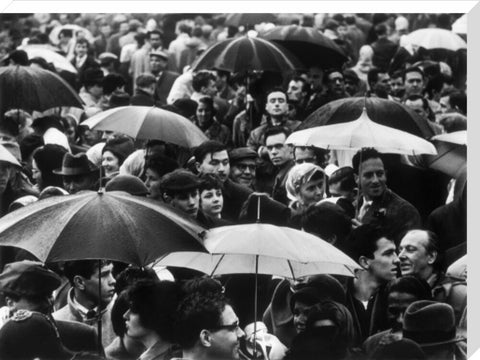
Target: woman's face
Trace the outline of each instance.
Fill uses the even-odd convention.
[[[123,316],[124,317],[127,330],[126,334],[134,339],[140,340],[149,334],[151,330],[145,328],[141,323],[139,314],[132,312],[129,308]]]
[[[119,165],[119,160],[113,153],[109,151],[105,151],[102,156],[102,166],[105,170],[105,174],[107,177],[113,174],[114,173],[119,171],[120,163]]]
[[[42,181],[42,174],[37,165],[34,159],[32,161],[32,177],[35,182],[38,186],[39,188],[43,188]]]
[[[200,127],[204,127],[209,126],[212,120],[212,110],[205,103],[201,102],[200,101],[196,111],[196,113],[197,119]]]
[[[324,192],[323,185],[323,178],[319,178],[321,179],[311,180],[301,186],[299,194],[299,199],[303,205],[307,206],[322,200]]]
[[[69,142],[70,143],[74,143],[76,139],[76,127],[75,120],[68,119],[67,124],[68,122],[68,127],[66,128],[64,132]]]
[[[201,204],[201,209],[205,215],[212,217],[218,217],[223,209],[223,197],[222,190],[218,189],[211,189],[209,190],[205,190],[201,192],[200,200]]]

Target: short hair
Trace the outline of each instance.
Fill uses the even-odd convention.
[[[332,74],[337,72],[341,74],[344,79],[344,76],[342,70],[337,68],[331,68],[324,71],[323,82],[326,85],[328,85],[330,82],[329,76]]]
[[[220,281],[205,275],[205,276],[198,277],[185,281],[182,287],[183,291],[188,295],[195,293],[206,295],[211,294],[223,294],[224,288]]]
[[[466,115],[467,113],[467,96],[465,92],[463,91],[453,91],[455,92],[451,93],[449,98],[450,106],[455,109],[458,109],[462,114]]]
[[[302,87],[301,91],[303,92],[307,92],[308,93],[310,89],[310,85],[308,83],[303,77],[299,76],[294,76],[290,81],[300,82],[302,83]]]
[[[175,325],[175,341],[184,349],[190,349],[194,347],[202,330],[214,329],[221,325],[221,318],[222,314],[229,302],[223,295],[216,293],[203,294],[195,292],[185,298],[178,307]]]
[[[116,277],[115,290],[117,294],[120,294],[121,292],[140,280],[146,280],[159,281],[158,277],[153,269],[133,266],[129,266],[121,271]]]
[[[205,174],[201,174],[199,178],[201,181],[199,188],[199,192],[215,189],[219,189],[223,191],[223,185],[221,181],[217,175],[211,173],[207,173]]]
[[[174,341],[173,331],[175,310],[183,297],[183,293],[179,284],[169,281],[155,281],[143,280],[136,283],[131,287],[127,289],[127,299],[129,303],[130,311],[139,315],[139,320],[142,326],[155,332],[163,339],[170,342]]]
[[[425,76],[424,72],[420,67],[416,66],[414,66],[407,68],[403,73],[403,80],[405,81],[407,73],[416,72],[421,74],[422,78],[422,80],[425,80]]]
[[[147,169],[151,169],[157,173],[161,177],[166,174],[171,172],[179,168],[178,163],[173,159],[167,156],[160,154],[154,154],[146,160],[144,168]]]
[[[89,46],[89,44],[88,40],[84,38],[81,38],[76,40],[76,44],[74,45],[82,44],[86,45],[88,50]]]
[[[291,134],[291,130],[288,128],[284,126],[274,126],[269,128],[265,131],[264,136],[265,142],[268,137],[280,134],[284,134],[287,139],[290,134]]]
[[[59,40],[61,36],[68,37],[73,37],[73,30],[71,29],[67,29],[65,28],[59,31],[58,35]]]
[[[118,74],[108,74],[103,78],[102,83],[103,92],[108,95],[111,94],[119,87],[125,86],[126,84],[124,77]]]
[[[74,276],[81,276],[89,280],[99,269],[97,269],[111,264],[111,261],[105,260],[76,260],[74,261],[69,261],[65,262],[64,267],[64,273],[67,278],[72,286],[74,285]]]
[[[403,81],[404,79],[404,71],[402,70],[397,70],[390,74],[391,78],[391,79],[402,78]]]
[[[387,71],[379,68],[373,67],[368,71],[367,78],[368,83],[370,86],[378,81],[379,74],[384,73],[388,73]]]
[[[343,242],[351,231],[351,220],[347,214],[339,205],[328,202],[325,202],[309,206],[302,215],[301,222],[302,229],[309,233],[317,234],[322,238],[327,239],[335,235],[337,239],[337,242]]]
[[[344,245],[342,250],[355,261],[358,261],[361,256],[364,256],[370,259],[374,258],[374,253],[377,249],[377,241],[384,237],[390,240],[389,234],[383,229],[381,227],[370,224],[365,224],[358,227],[352,231]]]
[[[211,80],[215,81],[216,79],[212,72],[211,72],[207,70],[203,70],[198,72],[193,75],[192,84],[193,89],[198,92],[202,90],[200,89],[203,87],[209,86],[208,85]]]
[[[360,163],[360,158],[362,159],[362,163],[370,159],[375,159],[380,158],[384,163],[382,155],[375,149],[373,148],[363,148],[360,150],[353,156],[352,161],[352,166],[354,170],[354,173],[358,175]]]
[[[144,88],[156,83],[156,77],[149,73],[143,73],[139,75],[138,75],[135,81],[136,86],[140,88]]]
[[[430,285],[424,280],[415,275],[406,275],[399,278],[395,279],[388,283],[386,290],[389,295],[394,292],[407,293],[415,296],[417,300],[432,300],[432,294]]]
[[[216,114],[216,110],[214,106],[214,102],[212,98],[207,96],[204,96],[198,100],[199,103],[203,103],[204,104],[209,108],[212,113],[212,117],[213,116]],[[198,107],[197,108],[198,110]]]
[[[159,36],[161,40],[163,35],[161,31],[157,30],[153,30],[148,32],[147,33],[147,38],[150,39],[153,34],[155,34],[159,35]]]
[[[269,95],[274,92],[280,92],[284,94],[286,100],[287,98],[288,100],[288,96],[287,94],[282,88],[277,86],[270,89],[266,92],[265,100],[267,100]]]
[[[375,33],[377,36],[381,36],[386,34],[387,32],[387,26],[383,23],[379,23],[381,24],[377,24],[374,28]]]
[[[193,153],[196,161],[200,163],[202,163],[205,158],[208,154],[211,154],[223,151],[227,149],[226,145],[220,142],[213,140],[208,140],[196,147]]]

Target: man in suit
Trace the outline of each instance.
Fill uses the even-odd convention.
[[[88,55],[89,45],[88,40],[81,38],[76,41],[75,47],[75,51],[74,49],[75,57],[71,61],[72,65],[77,69],[78,77],[81,81],[83,79],[83,75],[86,70],[93,68],[98,69],[100,66],[95,60],[92,56]]]
[[[151,51],[149,55],[150,57],[150,69],[151,73],[155,76],[157,82],[154,96],[157,103],[162,106],[167,104],[167,97],[170,91],[175,80],[179,75],[178,73],[166,70],[168,65],[168,54],[161,50]]]
[[[0,309],[2,316],[0,327],[12,316],[19,310],[27,310],[40,312],[50,317],[57,329],[62,343],[71,351],[81,351],[94,352],[98,350],[97,341],[97,334],[95,328],[73,321],[52,320],[51,313],[53,309],[51,300],[53,291],[59,287],[61,283],[60,277],[55,273],[47,268],[40,262],[24,260],[7,264],[0,276],[0,286],[1,292],[5,299],[6,306]]]

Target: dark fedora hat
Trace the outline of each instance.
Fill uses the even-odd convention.
[[[462,336],[457,336],[456,331],[454,310],[449,304],[426,300],[422,300],[411,303],[405,312],[402,333],[403,331],[403,338],[407,338],[413,340],[422,347],[436,346],[453,343],[465,340]]]
[[[85,153],[81,153],[74,155],[69,153],[65,153],[62,164],[62,168],[60,169],[53,170],[53,174],[68,176],[85,175],[93,173],[100,170],[90,161]]]
[[[0,291],[6,294],[12,294],[18,296],[50,296],[54,290],[58,288],[61,283],[61,279],[57,274],[45,267],[42,263],[35,261],[23,260],[25,261],[13,262],[5,265],[3,272],[0,275]]]

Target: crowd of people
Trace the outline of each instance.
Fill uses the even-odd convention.
[[[466,165],[455,178],[427,167],[417,158],[382,153],[369,146],[351,154],[310,146],[291,146],[286,139],[310,116],[329,102],[361,96],[385,99],[412,109],[432,135],[467,130],[465,51],[431,51],[405,42],[405,35],[419,28],[435,27],[449,30],[457,16],[449,14],[375,14],[279,14],[275,23],[229,25],[224,15],[150,14],[54,14],[0,15],[0,60],[3,66],[35,66],[59,74],[84,101],[83,109],[71,107],[31,113],[21,109],[1,109],[0,146],[10,157],[0,155],[0,217],[49,197],[66,196],[88,190],[121,191],[173,207],[186,218],[208,229],[229,225],[259,222],[303,230],[335,246],[360,265],[353,277],[325,273],[292,280],[269,275],[227,275],[210,277],[188,268],[149,266],[142,268],[105,259],[43,264],[26,250],[0,246],[0,359],[137,359],[142,360],[261,359],[268,360],[351,359],[466,359],[467,298],[466,251]],[[310,26],[334,42],[348,61],[328,70],[315,65],[288,75],[265,72],[233,73],[217,68],[192,71],[192,65],[209,47],[231,37],[258,36],[275,25]],[[155,106],[183,116],[197,126],[208,139],[192,150],[154,138],[143,141],[118,132],[93,130],[81,124],[87,119],[106,110],[124,106]],[[53,48],[75,69],[74,73],[28,53],[30,45]]]

